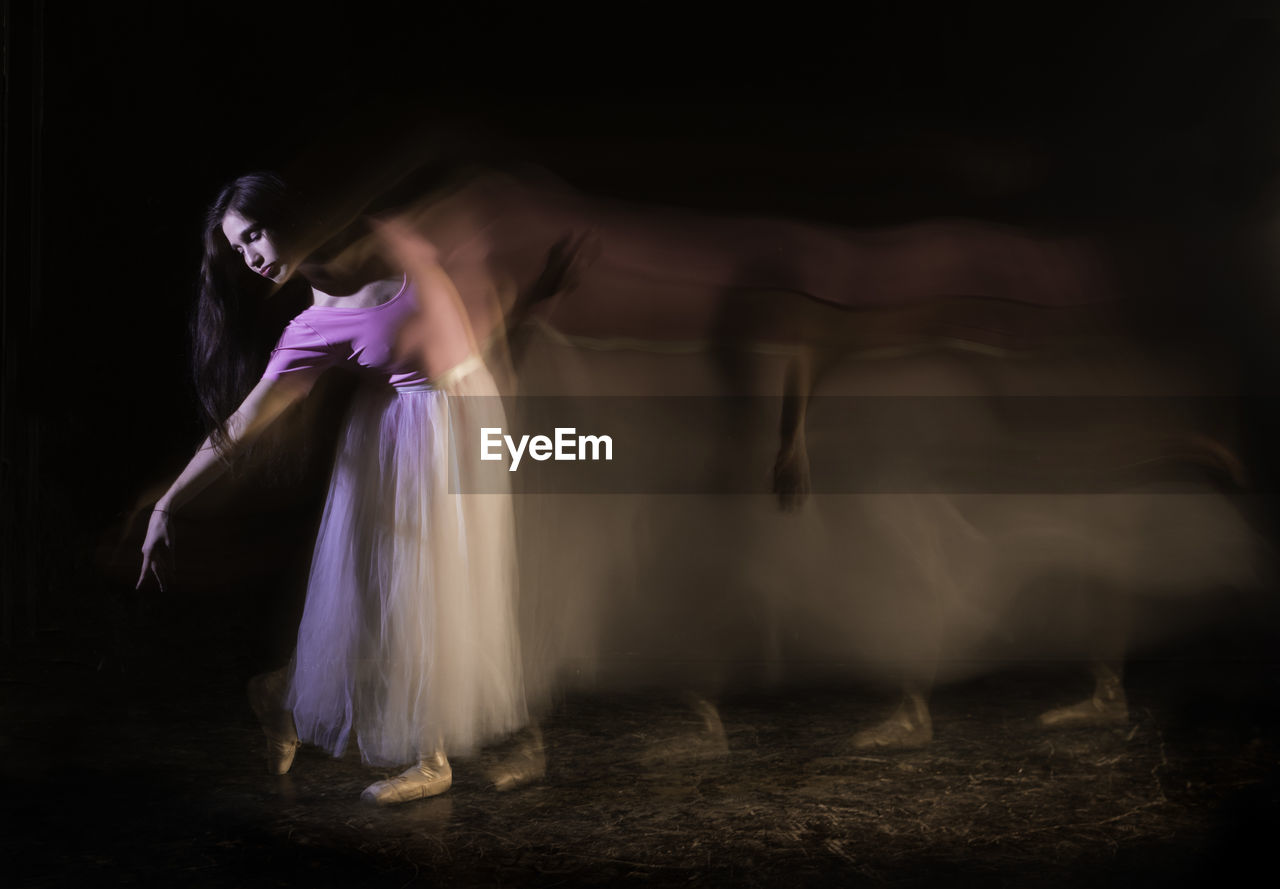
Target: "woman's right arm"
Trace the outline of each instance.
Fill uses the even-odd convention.
[[[142,548],[143,558],[141,571],[137,584],[140,588],[148,573],[152,573],[163,592],[165,568],[160,564],[161,547],[172,550],[171,515],[225,471],[227,463],[210,440],[206,439],[182,472],[156,504],[151,515]],[[254,439],[304,393],[303,389],[276,379],[264,379],[258,383],[227,422],[228,452],[232,453]]]

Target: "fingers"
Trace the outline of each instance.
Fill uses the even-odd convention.
[[[143,558],[140,574],[134,589],[140,589],[146,580],[148,573],[153,574],[161,591],[165,591],[164,575],[169,574],[167,564],[162,570],[162,562],[172,559],[173,550],[169,535],[165,533],[155,540],[148,540],[142,549]],[[162,553],[156,550],[161,547],[165,547]]]
[[[807,491],[801,490],[786,492],[779,494],[780,504],[782,511],[788,514],[795,514],[800,512],[807,498]]]
[[[779,459],[774,471],[774,491],[777,496],[780,509],[788,513],[798,512],[803,506],[811,491],[811,483],[807,461],[799,464],[793,459]]]
[[[172,561],[174,550],[168,513],[158,508],[151,515],[142,547],[142,563],[139,577],[134,587],[139,590],[146,581],[149,572],[153,575],[162,592],[165,590],[161,567],[162,560],[166,562]],[[163,571],[166,576],[169,572],[167,563]]]
[[[140,589],[145,581],[149,572],[154,577],[161,592],[165,592],[164,574],[167,574],[167,570],[162,573],[160,560],[155,557],[153,553],[144,551],[144,555],[142,567],[140,575],[134,589]]]
[[[146,580],[149,573],[154,576],[162,592],[164,591],[164,585],[161,578],[159,563],[153,552],[144,550],[144,556],[140,576],[134,589],[140,589]]]
[[[799,512],[807,497],[807,491],[799,488],[781,490],[777,491],[780,510],[785,513],[792,514]]]

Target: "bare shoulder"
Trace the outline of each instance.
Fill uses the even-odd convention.
[[[352,309],[376,307],[392,300],[401,292],[405,285],[405,278],[401,278],[376,280],[341,294],[327,293],[318,288],[313,288],[313,302],[314,306]]]

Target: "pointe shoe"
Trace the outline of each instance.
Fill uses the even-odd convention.
[[[1101,697],[1096,695],[1075,704],[1049,710],[1039,716],[1039,724],[1045,728],[1066,728],[1117,725],[1126,724],[1129,720],[1129,711],[1125,697],[1122,692],[1118,697]]]
[[[392,805],[442,794],[450,788],[452,783],[452,772],[450,764],[443,753],[437,753],[423,759],[397,776],[371,784],[362,792],[361,799],[382,806]]]
[[[259,721],[267,741],[268,772],[275,775],[284,775],[289,771],[300,743],[290,712],[284,708],[282,703],[285,696],[285,670],[280,670],[253,677],[248,684],[248,696],[250,705]]]
[[[729,751],[726,733],[717,706],[696,693],[690,693],[685,696],[685,702],[702,721],[702,726],[696,731],[650,744],[639,757],[639,762],[647,766],[718,759],[728,755]]]
[[[534,728],[523,738],[512,752],[488,770],[487,775],[496,790],[503,792],[513,790],[543,778],[546,771],[546,761],[545,748],[540,730]]]
[[[853,748],[859,750],[903,750],[924,748],[932,741],[932,722],[927,706],[921,701],[908,699],[904,701],[890,717],[877,725],[859,732],[852,739]]]

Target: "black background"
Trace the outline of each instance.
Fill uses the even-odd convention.
[[[1224,328],[1254,369],[1248,395],[1270,396],[1274,315],[1268,244],[1280,134],[1280,27],[1267,6],[1203,4],[1151,11],[1052,7],[1016,15],[880,7],[818,14],[784,7],[748,12],[695,12],[692,6],[620,6],[552,15],[533,5],[429,4],[409,10],[334,3],[305,12],[259,5],[141,3],[7,8],[5,419],[7,572],[5,638],[34,630],[60,594],[47,574],[94,568],[88,554],[152,485],[177,468],[199,436],[188,380],[186,322],[192,299],[202,210],[223,182],[253,168],[341,170],[366,163],[402,134],[432,133],[459,159],[538,165],[587,192],[733,212],[760,212],[861,224],[961,215],[1072,229],[1143,227],[1162,232],[1155,259],[1185,285],[1169,304],[1189,304],[1196,322]],[[1269,421],[1260,416],[1253,451],[1267,453]]]
[[[191,301],[202,210],[221,184],[247,169],[331,163],[334,171],[376,155],[369,120],[389,134],[432,129],[459,144],[458,157],[539,164],[586,191],[724,210],[791,214],[847,222],[885,222],[931,215],[969,215],[1065,226],[1159,221],[1200,256],[1170,252],[1170,262],[1190,262],[1207,283],[1196,297],[1236,312],[1240,286],[1261,283],[1240,261],[1243,231],[1257,235],[1277,163],[1280,59],[1276,18],[1242,6],[1184,6],[1152,12],[1053,8],[1013,15],[857,8],[845,15],[774,8],[753,13],[695,13],[692,7],[619,6],[551,16],[533,5],[425,4],[408,13],[361,4],[329,4],[306,13],[265,6],[142,3],[47,7],[31,21],[16,5],[10,10],[14,88],[28,77],[35,103],[27,120],[19,93],[9,101],[9,284],[30,255],[30,286],[8,286],[11,332],[21,357],[7,370],[5,394],[35,413],[42,431],[36,470],[43,484],[61,484],[74,512],[100,519],[119,509],[198,433],[188,402],[185,324]],[[1011,147],[1035,159],[1035,176],[983,187],[968,171],[1005,171],[1010,163],[988,147]],[[25,161],[33,166],[32,206],[25,206]],[[31,314],[30,335],[16,335],[25,310]]]

